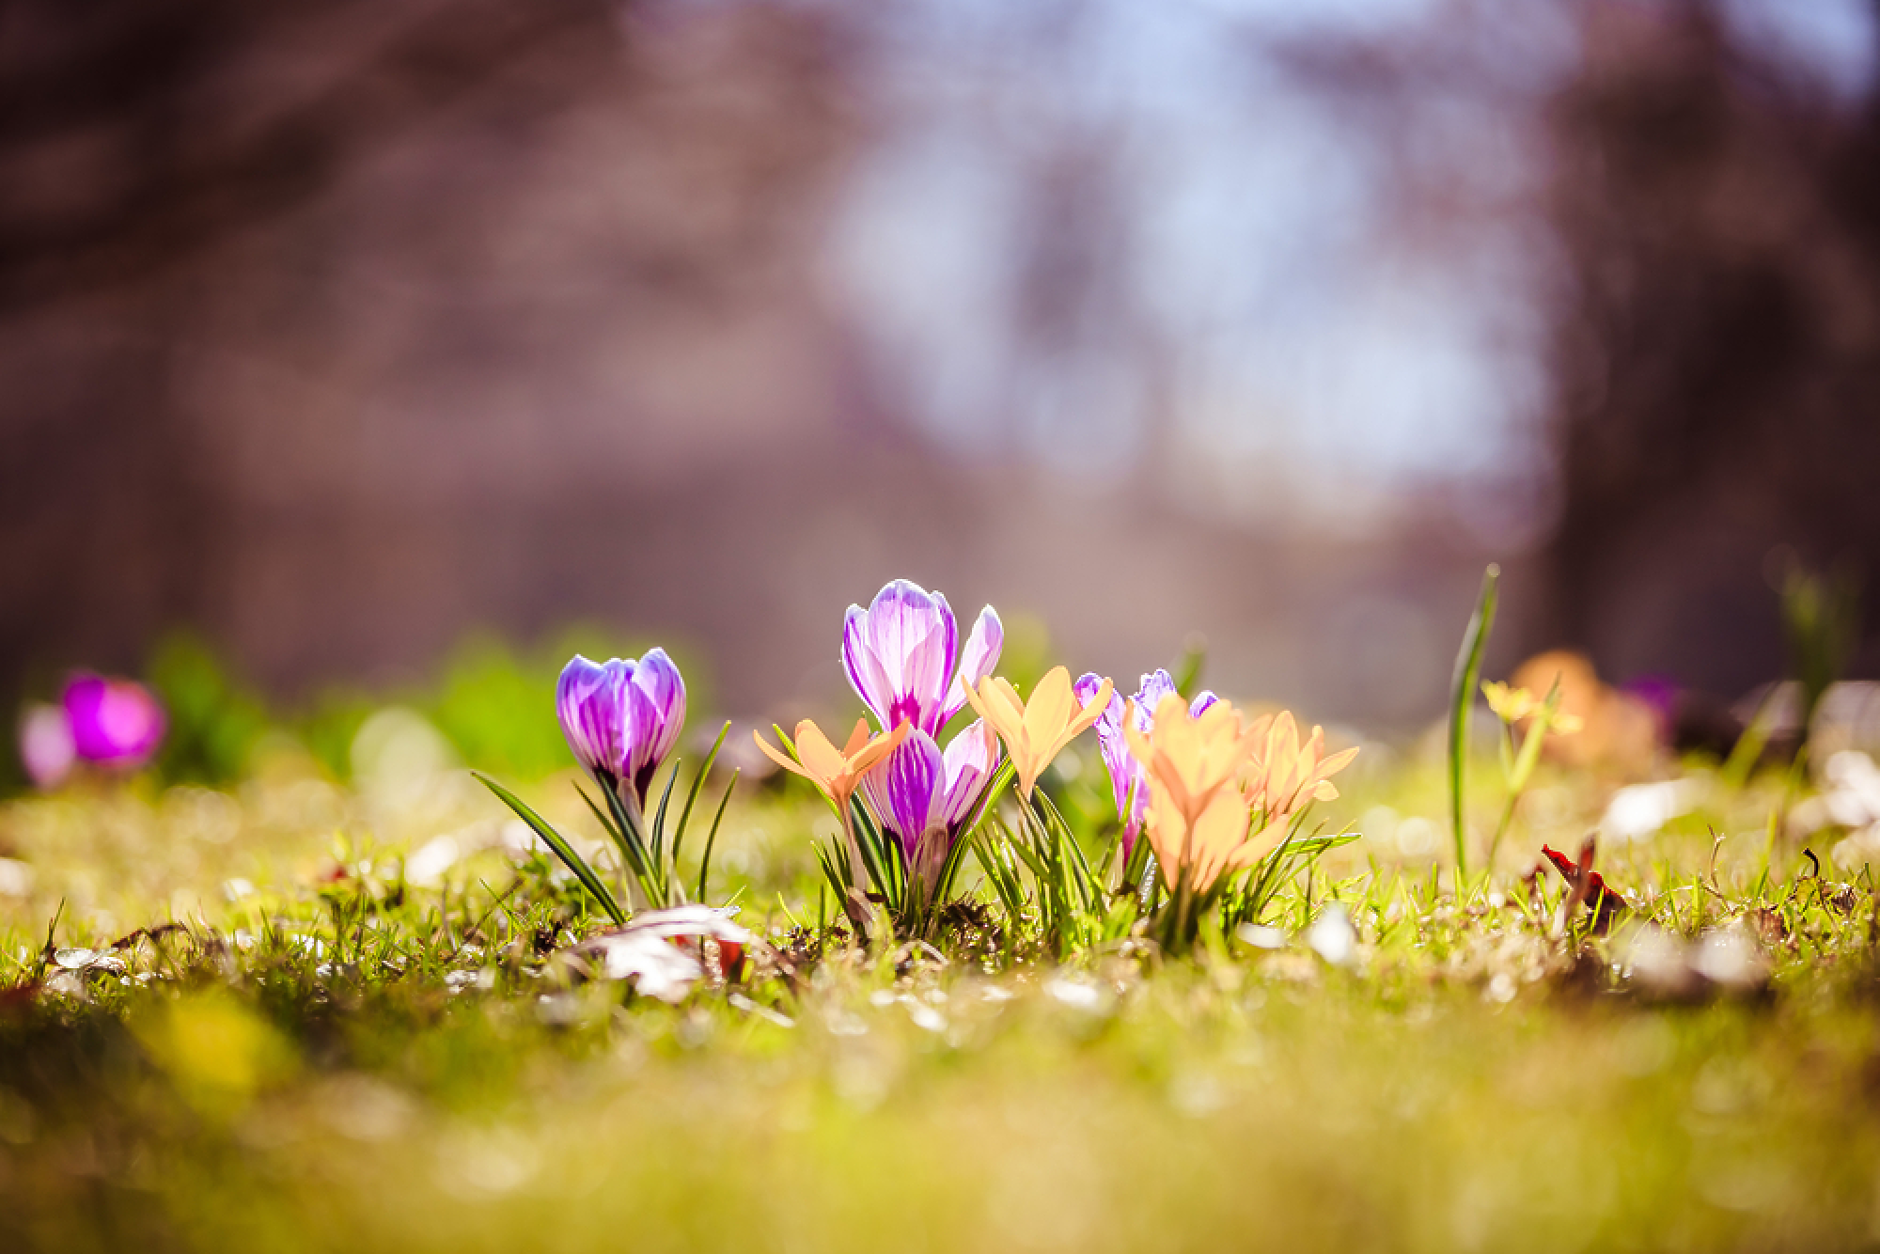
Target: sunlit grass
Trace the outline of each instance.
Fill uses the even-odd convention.
[[[1610,784],[1540,766],[1493,872],[1456,885],[1447,868],[1447,775],[1442,752],[1369,748],[1321,818],[1367,833],[1283,886],[1248,937],[1205,935],[1192,960],[1124,940],[1051,962],[1036,950],[881,944],[866,952],[790,929],[836,923],[810,844],[834,834],[834,816],[799,792],[746,788],[727,814],[713,884],[781,954],[672,1006],[600,980],[565,950],[605,923],[558,864],[530,848],[512,819],[448,760],[336,783],[310,762],[280,756],[230,791],[94,786],[4,807],[0,838],[32,879],[2,907],[0,1052],[0,1237],[21,1248],[514,1249],[613,1247],[813,1250],[1860,1248],[1880,1239],[1873,892],[1824,858],[1825,879],[1769,816],[1795,800],[1790,775],[1770,773],[1739,789],[1694,766],[1701,804],[1651,839],[1605,848],[1599,867],[1636,905],[1609,937],[1586,936],[1586,914],[1563,919],[1559,877],[1522,878],[1542,840],[1569,846],[1598,821]],[[1046,777],[1071,825],[1096,839],[1108,787],[1093,756]],[[603,836],[561,775],[523,791],[604,860]],[[1470,828],[1485,842],[1503,802],[1484,787],[1471,793]],[[1708,964],[1698,938],[1725,933],[1748,945]],[[971,861],[959,881],[989,898]],[[1322,925],[1348,918],[1346,946]]]

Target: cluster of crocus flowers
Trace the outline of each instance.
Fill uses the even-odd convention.
[[[1153,726],[1154,713],[1166,696],[1177,694],[1176,684],[1166,669],[1143,675],[1137,693],[1128,700],[1115,691],[1094,724],[1101,753],[1113,787],[1119,819],[1123,821],[1122,844],[1125,861],[1131,856],[1148,808],[1150,795],[1144,769],[1131,752],[1124,734],[1126,720],[1139,733],[1148,734]],[[1087,704],[1095,699],[1106,681],[1095,673],[1086,673],[1072,687],[1079,701]],[[1197,717],[1217,700],[1215,693],[1203,690],[1188,707],[1191,715]]]
[[[1166,883],[1202,897],[1224,876],[1254,864],[1283,839],[1289,819],[1311,801],[1337,797],[1329,778],[1355,758],[1356,748],[1327,756],[1321,727],[1302,740],[1290,712],[1247,720],[1227,701],[1211,701],[1197,712],[1172,691],[1161,699],[1146,731],[1125,719],[1122,733],[1148,784],[1149,799],[1145,827]]]
[[[616,796],[636,818],[642,814],[652,778],[676,744],[686,719],[686,690],[679,670],[662,648],[654,648],[638,659],[614,659],[597,664],[577,654],[562,671],[557,689],[557,713],[572,754],[600,785]]]
[[[23,714],[19,736],[22,763],[36,786],[47,789],[58,786],[80,763],[116,773],[139,769],[153,757],[162,741],[167,724],[162,706],[148,689],[132,680],[80,673],[68,680],[57,705],[30,705]]]
[[[858,790],[879,827],[898,841],[908,864],[929,894],[998,767],[997,743],[981,722],[973,722],[942,748],[938,739],[946,725],[966,704],[971,686],[983,681],[999,660],[1004,638],[999,617],[989,605],[981,611],[961,651],[957,623],[945,597],[903,579],[885,585],[867,608],[851,605],[843,629],[842,658],[848,680],[881,729],[871,737],[865,720],[858,723],[845,749],[838,751],[810,721],[797,724],[794,762],[758,736],[759,749],[788,769],[813,780],[835,805],[853,851],[850,800]]]

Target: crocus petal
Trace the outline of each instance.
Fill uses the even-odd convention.
[[[653,738],[646,751],[650,760],[656,765],[670,755],[682,732],[686,715],[686,691],[681,674],[663,648],[654,647],[642,657],[633,672],[632,684],[647,694],[653,708],[654,730]]]
[[[881,590],[868,612],[867,632],[869,645],[892,687],[892,702],[882,718],[885,729],[905,719],[931,736],[938,733],[948,684],[953,672],[958,649],[956,621],[944,597],[905,580],[895,580]]]
[[[752,736],[756,747],[781,768],[800,776],[821,782],[818,776],[766,741],[757,730],[753,729]],[[801,753],[801,735],[797,741]]]
[[[847,769],[847,755],[838,749],[813,721],[805,720],[798,723],[794,731],[794,744],[798,759],[809,778],[828,785]]]
[[[981,719],[961,731],[946,748],[943,755],[944,773],[944,805],[942,818],[949,830],[955,829],[968,818],[978,803],[998,761],[997,738]]]
[[[1126,859],[1138,832],[1140,815],[1146,802],[1146,791],[1136,785],[1142,771],[1130,754],[1122,730],[1128,703],[1112,686],[1112,696],[1095,723],[1101,754],[1112,784],[1118,816],[1125,821],[1123,840]],[[1089,706],[1102,686],[1105,678],[1088,672],[1073,683],[1073,692],[1081,706]],[[1132,787],[1136,787],[1138,796],[1133,815],[1126,812]]]
[[[1088,704],[1100,689],[1105,677],[1089,671],[1073,682],[1072,691],[1080,706]],[[1120,716],[1122,700],[1119,694],[1114,694],[1107,713],[1114,713]]]
[[[889,712],[894,702],[893,685],[871,646],[869,635],[869,611],[857,605],[850,605],[845,619],[842,652],[844,668],[853,688],[864,704],[884,727],[890,726]]]
[[[1035,752],[1052,743],[1070,723],[1080,706],[1072,691],[1068,671],[1060,665],[1049,670],[1033,690],[1024,710],[1024,727],[1027,746]]]
[[[862,777],[861,788],[870,808],[880,824],[899,838],[911,861],[927,833],[941,825],[944,801],[944,756],[935,741],[924,732],[917,729],[910,731],[899,747]]]
[[[1143,676],[1136,698],[1137,708],[1144,717],[1151,718],[1166,697],[1177,692],[1173,679],[1165,669],[1159,669]]]
[[[599,665],[577,654],[563,670],[557,684],[557,713],[565,738],[575,759],[588,771],[617,779],[623,754],[624,688],[631,672],[618,660]]]
[[[1218,696],[1211,690],[1203,690],[1194,698],[1190,708],[1190,716],[1196,718],[1219,701]]]
[[[977,685],[993,671],[1002,653],[1003,637],[1002,625],[995,610],[989,605],[983,608],[970,633],[961,657],[959,669],[951,684],[940,721],[942,726],[966,704],[966,689]]]
[[[905,580],[896,580],[883,587],[867,610],[851,605],[844,627],[844,665],[853,686],[885,730],[904,720],[932,735],[940,729],[944,699],[957,652],[957,627],[946,599]]]

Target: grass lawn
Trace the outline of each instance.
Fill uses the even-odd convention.
[[[1880,1245],[1880,1000],[1873,955],[1877,908],[1867,877],[1828,859],[1834,828],[1814,839],[1820,872],[1781,818],[1809,793],[1779,772],[1734,787],[1703,766],[1686,768],[1696,808],[1650,838],[1602,847],[1598,867],[1631,904],[1602,936],[1585,907],[1565,918],[1566,884],[1552,869],[1525,879],[1542,841],[1576,850],[1613,791],[1610,782],[1542,765],[1491,874],[1450,875],[1440,753],[1374,750],[1320,817],[1364,834],[1283,883],[1252,930],[1204,933],[1188,957],[1125,936],[1054,958],[1023,920],[1001,919],[974,863],[958,879],[990,927],[922,943],[851,944],[824,896],[811,842],[835,832],[829,812],[791,783],[737,791],[715,853],[711,900],[737,899],[740,923],[768,939],[727,981],[721,961],[676,1002],[645,995],[570,948],[608,925],[569,876],[464,772],[443,766],[362,775],[347,784],[284,751],[229,790],[95,782],[0,807],[0,984],[0,1249],[85,1250],[1332,1250],[1858,1249]],[[1077,746],[1046,783],[1095,849],[1108,786],[1091,745]],[[561,775],[522,790],[554,821],[599,849],[599,829]],[[1482,833],[1501,809],[1486,759],[1478,776]]]

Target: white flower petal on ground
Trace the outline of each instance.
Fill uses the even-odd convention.
[[[1348,966],[1355,958],[1358,937],[1347,909],[1343,904],[1335,902],[1326,906],[1305,934],[1306,943],[1326,961],[1335,966]]]
[[[1692,811],[1702,800],[1702,786],[1693,779],[1677,779],[1629,786],[1619,789],[1610,800],[1600,822],[1600,835],[1605,841],[1618,842],[1649,838],[1671,821]]]

